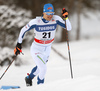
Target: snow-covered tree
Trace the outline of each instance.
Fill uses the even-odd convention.
[[[14,5],[10,6],[4,5],[0,5],[0,64],[2,67],[5,63],[9,64],[12,60],[12,59],[14,56],[14,55],[13,51],[10,50],[14,50],[15,45],[16,47],[17,40],[20,30],[24,25],[28,23],[32,16],[31,11],[23,9],[24,8],[19,8]],[[23,41],[28,40],[28,44],[29,43],[32,37],[28,37],[26,36],[27,39],[23,39],[25,40]],[[21,62],[20,59],[18,59],[17,64],[18,66]],[[27,35],[32,35],[32,33],[28,33]],[[20,61],[19,64],[18,62],[19,61]]]
[[[4,5],[0,5],[0,46],[3,47],[7,46],[12,47],[14,46],[12,45],[16,46],[14,44],[18,37],[19,32],[22,27],[26,24],[28,23],[31,18],[31,11],[26,10],[21,8],[19,8],[13,5],[8,7],[9,6]]]

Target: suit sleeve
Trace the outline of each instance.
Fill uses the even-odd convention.
[[[18,40],[17,42],[20,43],[22,43],[23,38],[26,32],[31,30],[31,29],[35,28],[36,24],[36,19],[34,19],[30,21],[27,25],[22,28],[19,35]]]
[[[68,31],[70,31],[72,28],[71,24],[68,18],[66,21],[66,26]]]
[[[56,15],[55,17],[57,24],[64,28],[68,27],[67,28],[67,30],[70,31],[72,29],[71,24],[68,18],[67,20],[64,21],[60,16]],[[65,26],[65,21],[66,21],[66,25]]]

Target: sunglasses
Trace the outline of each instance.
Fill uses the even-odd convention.
[[[54,13],[49,13],[45,12],[47,16],[48,15],[54,15]]]

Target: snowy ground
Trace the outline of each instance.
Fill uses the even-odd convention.
[[[7,72],[4,76],[0,81],[0,87],[4,85],[18,86],[22,87],[19,89],[7,90],[10,91],[14,91],[12,90],[19,91],[100,91],[100,39],[90,39],[88,40],[82,40],[78,41],[70,42],[70,47],[72,62],[73,69],[74,79],[71,79],[70,75],[69,62],[70,61],[62,59],[60,56],[58,56],[52,49],[51,53],[47,67],[48,67],[46,76],[45,83],[44,85],[39,85],[39,87],[36,83],[36,77],[33,81],[33,86],[31,87],[27,87],[26,88],[24,79],[25,77],[27,72],[30,72],[33,67],[35,65],[30,55],[29,48],[25,49],[23,49],[24,55],[19,55],[23,60],[24,65],[23,65],[19,67],[15,67],[13,63]],[[55,48],[61,53],[68,58],[68,54],[67,45],[64,41],[64,43],[57,44],[53,44],[54,49]],[[7,67],[2,67],[4,68],[0,68],[0,75],[3,73],[6,68]]]

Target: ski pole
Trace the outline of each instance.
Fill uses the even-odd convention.
[[[67,43],[68,49],[69,59],[70,67],[71,77],[73,80],[73,75],[72,66],[71,59],[70,50],[68,37],[67,25],[66,27],[66,31]],[[65,20],[65,24],[66,26],[66,22]]]
[[[17,55],[15,55],[15,56],[9,65],[4,72],[0,78],[0,81],[4,75],[7,71],[15,59],[16,59]],[[24,52],[23,54],[21,49],[20,51],[24,56]]]
[[[16,55],[9,65],[4,72],[0,78],[0,81],[4,75],[7,71],[15,59],[16,59],[17,55]]]

